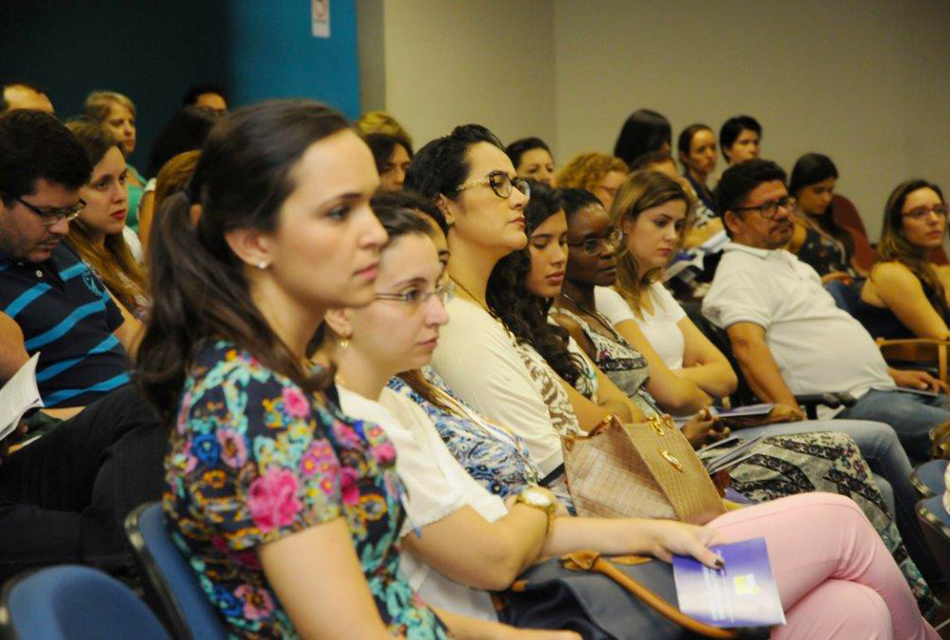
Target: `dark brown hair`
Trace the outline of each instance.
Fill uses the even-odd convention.
[[[244,263],[233,253],[225,239],[226,232],[247,227],[271,233],[277,227],[280,207],[296,187],[292,172],[309,146],[349,127],[345,117],[325,105],[306,100],[276,100],[239,109],[216,125],[205,144],[189,188],[168,198],[156,214],[157,226],[152,235],[150,284],[153,301],[151,317],[138,353],[139,384],[166,424],[173,423],[188,368],[202,342],[216,338],[229,340],[252,354],[262,364],[311,392],[325,388],[332,380],[327,370],[314,374],[307,370],[275,333],[251,298]],[[200,204],[202,212],[197,225],[191,225],[190,214],[191,204]]]

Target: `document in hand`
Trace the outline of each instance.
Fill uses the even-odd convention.
[[[674,578],[679,606],[682,612],[708,624],[719,627],[742,627],[771,626],[785,623],[785,618],[768,555],[765,538],[756,538],[711,548],[724,558],[725,568],[717,570],[706,567],[691,557],[677,556],[673,558]]]
[[[36,352],[0,389],[0,441],[15,430],[24,414],[31,409],[44,406],[37,386],[35,374],[40,353]]]

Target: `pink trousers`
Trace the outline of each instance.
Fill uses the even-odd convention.
[[[848,498],[828,493],[811,493],[792,496],[722,515],[707,525],[722,533],[729,542],[761,536],[765,538],[788,624],[773,629],[772,638],[861,640],[868,639],[939,639],[938,634],[921,616],[907,583],[879,537],[857,505]]]

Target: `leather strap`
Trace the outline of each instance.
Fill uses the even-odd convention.
[[[562,556],[561,560],[564,567],[569,570],[595,572],[605,575],[626,589],[644,603],[671,621],[695,633],[712,638],[732,639],[740,637],[735,632],[703,623],[683,613],[655,594],[651,590],[616,568],[611,561],[592,550],[581,550]],[[635,556],[623,556],[617,559],[622,564],[636,564],[649,561],[649,559]]]

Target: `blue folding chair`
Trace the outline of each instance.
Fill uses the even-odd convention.
[[[126,532],[130,540],[136,562],[144,581],[146,599],[159,614],[166,626],[177,639],[223,640],[226,636],[226,631],[210,601],[202,589],[196,575],[172,540],[165,526],[162,505],[156,502],[143,505],[131,512],[125,522]]]
[[[911,478],[911,482],[922,498],[928,498],[937,495],[942,495],[946,489],[945,479],[945,474],[949,460],[939,459],[934,459],[919,465],[912,471]]]
[[[62,565],[22,574],[7,582],[1,595],[0,630],[4,638],[23,640],[96,640],[104,638],[133,638],[137,640],[169,640],[169,636],[156,616],[127,586],[99,570],[77,565]]]

